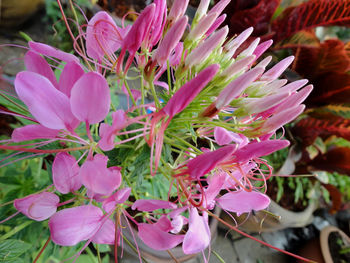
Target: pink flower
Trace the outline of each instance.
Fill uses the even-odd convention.
[[[115,23],[113,19],[104,11],[100,11],[94,15],[88,24],[86,32],[86,41],[87,55],[90,57],[101,62],[105,55],[110,56],[121,47],[122,40],[124,31],[118,27]]]

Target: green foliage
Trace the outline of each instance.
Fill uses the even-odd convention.
[[[20,256],[28,250],[31,246],[31,244],[26,243],[20,240],[10,239],[6,239],[8,240],[0,241],[0,262],[25,262],[22,260],[17,258]]]

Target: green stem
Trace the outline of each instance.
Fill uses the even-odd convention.
[[[98,260],[99,263],[103,263],[102,262],[99,249],[99,244],[96,244],[96,248]]]
[[[125,77],[123,80],[126,88],[131,99],[135,107],[136,106],[137,106],[136,102],[132,94],[129,86]]]
[[[28,113],[29,111],[25,108],[19,104],[17,103],[13,100],[0,92],[0,96],[2,96],[2,97],[10,102],[25,112]]]
[[[193,145],[181,138],[176,135],[175,135],[171,133],[167,133],[170,135],[175,138],[179,141],[188,146],[189,147],[190,147],[195,151],[200,154],[202,154],[202,151],[197,148]]]
[[[27,221],[25,222],[20,225],[15,227],[10,231],[8,232],[4,235],[0,237],[0,241],[5,240],[12,236],[26,227],[33,223],[35,221]]]
[[[173,143],[173,141],[169,138],[165,136],[164,137],[164,141],[170,145],[177,148],[181,149],[181,150],[189,152],[194,154],[198,154],[198,153],[187,148],[177,144]]]
[[[153,83],[151,80],[147,82],[149,83],[151,89],[152,95],[154,99],[156,107],[157,108],[159,109],[160,107],[160,103],[158,98],[156,94],[155,88]]]

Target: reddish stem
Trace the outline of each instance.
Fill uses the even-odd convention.
[[[208,210],[206,210],[207,213],[226,226],[240,234],[251,239],[264,245],[278,251],[293,257],[303,261],[313,263],[318,263],[316,262],[294,254],[290,252],[284,250],[271,245],[248,234],[242,231],[226,222],[222,219]]]
[[[81,150],[90,148],[88,147],[90,146],[84,146],[72,148],[58,149],[47,150],[37,149],[24,148],[19,146],[12,146],[4,145],[0,145],[0,149],[10,150],[26,152],[37,153],[54,153],[65,152]]]
[[[51,240],[51,236],[50,235],[46,242],[42,248],[39,253],[34,260],[33,263],[36,263],[38,259],[39,259],[41,255],[48,245]]]

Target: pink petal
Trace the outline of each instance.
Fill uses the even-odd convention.
[[[65,194],[78,190],[82,185],[80,176],[79,175],[79,167],[75,158],[67,153],[57,153],[52,166],[52,171],[53,183],[56,188],[60,193]]]
[[[175,247],[183,241],[184,235],[173,235],[161,230],[156,224],[152,224],[142,223],[138,225],[138,234],[141,240],[147,245],[152,248],[156,250],[167,250]]]
[[[92,17],[88,24],[86,32],[86,42],[87,52],[88,56],[94,59],[101,61],[105,55],[109,55],[112,54],[120,48],[121,44],[122,38],[119,27],[118,28],[111,16],[109,16],[107,12],[101,11]]]
[[[59,135],[59,130],[50,129],[43,126],[39,124],[31,124],[33,125],[28,125],[18,128],[14,129],[11,138],[13,142],[20,142],[29,140],[40,139],[50,139],[54,138]]]
[[[107,244],[114,245],[115,239],[115,226],[114,222],[110,219],[108,218],[103,224],[95,235],[93,236],[92,241],[93,243],[98,244]]]
[[[101,221],[100,221],[103,216],[101,209],[95,206],[91,205],[85,205],[76,207],[64,209],[58,212],[50,218],[49,223],[48,222],[51,235],[52,241],[57,244],[63,246],[73,246],[81,241],[86,240],[92,237],[101,225]]]
[[[171,202],[163,200],[143,199],[138,199],[140,200],[136,200],[132,206],[133,211],[134,210],[136,209],[140,211],[145,211],[150,212],[159,209],[173,209],[177,208],[177,205]]]
[[[289,141],[285,140],[268,140],[270,141],[253,142],[239,149],[235,152],[233,157],[234,157],[236,162],[243,162],[243,163],[248,161],[251,159],[267,155],[284,148],[288,146],[290,144]]]
[[[204,216],[199,216],[198,212],[196,208],[190,208],[189,224],[189,228],[184,238],[182,247],[185,254],[193,254],[198,253],[202,251],[210,244],[211,236],[209,227],[207,222]]]
[[[228,145],[213,151],[212,151],[204,153],[189,161],[187,165],[189,174],[193,178],[199,178],[201,177],[216,167],[217,165],[226,160],[233,154],[236,149],[237,148],[233,145]]]
[[[209,82],[215,75],[219,69],[219,64],[214,64],[209,66],[200,72],[196,77],[189,81],[185,84],[175,93],[164,107],[163,111],[171,117],[172,117],[186,108],[192,101]]]
[[[99,147],[104,151],[108,151],[113,149],[114,145],[115,133],[124,128],[127,123],[127,117],[126,113],[122,110],[116,110],[118,111],[112,113],[112,117],[113,121],[112,126],[109,125],[105,123],[100,124],[100,129],[99,131],[101,139],[98,143]]]
[[[75,56],[71,54],[67,53],[48,45],[41,43],[31,41],[27,44],[29,44],[30,49],[35,51],[43,55],[59,59],[60,60],[67,62],[74,61],[78,63],[79,63],[79,59]]]
[[[38,54],[32,51],[28,51],[25,56],[24,60],[26,68],[28,71],[37,73],[45,77],[49,80],[50,80],[52,84],[56,87],[58,87],[58,84],[55,75],[53,71],[46,60]]]
[[[162,215],[159,219],[155,224],[159,229],[163,231],[168,232],[171,230],[172,230],[172,226],[171,222],[166,215]]]
[[[66,64],[60,76],[59,84],[58,85],[58,89],[62,92],[68,97],[72,96],[71,95],[71,90],[78,79],[81,78],[84,73],[84,71],[81,66],[77,63],[73,61],[71,61]]]
[[[102,208],[108,213],[113,209],[115,209],[116,204],[121,204],[125,202],[129,197],[130,196],[131,188],[127,187],[119,190],[115,193],[103,201]]]
[[[56,212],[59,201],[59,197],[53,193],[47,192],[43,192],[38,194],[33,194],[21,199],[17,199],[13,202],[16,209],[28,217],[34,220],[38,221],[42,221],[52,216]]]
[[[233,132],[228,131],[225,129],[221,127],[215,127],[214,130],[214,137],[217,144],[221,146],[224,145],[234,142],[238,144],[239,144],[244,141],[243,140],[239,135]]]
[[[213,176],[209,177],[208,182],[208,186],[205,190],[205,196],[204,194],[205,199],[204,202],[204,206],[210,210],[214,208],[215,204],[215,199],[223,187],[224,184],[227,178],[226,179],[226,174],[216,173]]]
[[[44,126],[51,129],[66,129],[70,130],[76,128],[79,122],[73,115],[70,108],[68,97],[56,89],[48,79],[36,73],[24,71],[17,74],[15,81],[15,88],[19,97],[27,106],[32,115]]]
[[[86,122],[86,121],[90,124],[94,124],[99,122],[103,120],[107,115],[109,111],[110,107],[110,93],[107,81],[103,76],[95,72],[90,72],[83,75],[74,85],[71,91],[70,104],[71,105],[73,114],[81,121]]]
[[[217,200],[218,204],[224,209],[239,214],[251,212],[252,210],[257,211],[267,208],[270,203],[269,197],[259,192],[253,191],[249,192],[241,190],[243,191],[230,192],[224,195]]]
[[[81,167],[79,172],[82,179],[82,183],[90,190],[97,194],[109,195],[120,186],[121,182],[121,178],[120,169],[116,167],[107,168],[108,157],[101,154],[96,154],[92,160],[87,160]]]

